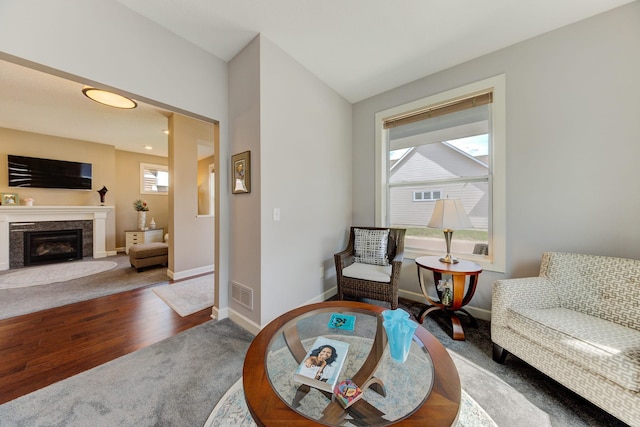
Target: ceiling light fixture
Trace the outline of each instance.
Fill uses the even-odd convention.
[[[132,109],[137,107],[136,102],[130,99],[120,95],[110,92],[103,90],[90,87],[86,87],[82,89],[83,94],[93,101],[109,106],[122,109]]]
[[[147,150],[152,150],[153,148],[153,147],[149,145],[145,145],[144,148]]]

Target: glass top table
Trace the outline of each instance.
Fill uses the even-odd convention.
[[[447,351],[430,333],[420,326],[415,333],[408,358],[403,364],[390,358],[386,333],[382,325],[384,308],[357,302],[335,301],[304,306],[284,314],[267,325],[254,339],[247,353],[243,371],[243,384],[247,405],[257,425],[279,424],[340,426],[345,425],[414,425],[421,421],[433,426],[450,426],[456,421],[460,403],[461,388],[457,371]],[[345,410],[333,397],[331,393],[294,382],[294,372],[318,336],[346,342],[349,346],[338,380],[351,379],[363,389],[363,397]],[[333,313],[347,314],[356,316],[354,331],[330,328],[329,321]]]

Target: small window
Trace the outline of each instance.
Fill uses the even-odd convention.
[[[429,201],[433,201],[437,200],[441,198],[441,191],[414,191],[413,194],[413,201],[416,202]]]
[[[140,163],[140,194],[168,194],[169,182],[168,166],[162,165]]]

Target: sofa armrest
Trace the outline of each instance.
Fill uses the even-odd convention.
[[[546,278],[542,277],[532,277],[528,278],[508,279],[494,281],[492,292],[492,304],[491,319],[492,325],[507,327],[507,310],[511,307],[537,308],[538,309],[551,308],[560,306],[557,287],[553,282]]]

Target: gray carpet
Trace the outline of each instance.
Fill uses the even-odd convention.
[[[130,266],[128,255],[120,254],[116,256],[104,258],[106,260],[117,262],[117,266],[112,270],[68,281],[45,285],[12,289],[0,289],[0,319],[4,319],[90,299],[134,289],[169,280],[166,274],[166,268],[148,268],[139,273]],[[15,270],[9,270],[0,274],[8,274]],[[93,261],[91,257],[86,261]],[[86,262],[84,260],[72,262]]]
[[[220,321],[210,321],[170,338],[12,401],[0,406],[0,426],[22,426],[26,427],[47,426],[71,427],[116,426],[202,426],[220,398],[241,376],[244,357],[253,336],[227,319]]]

